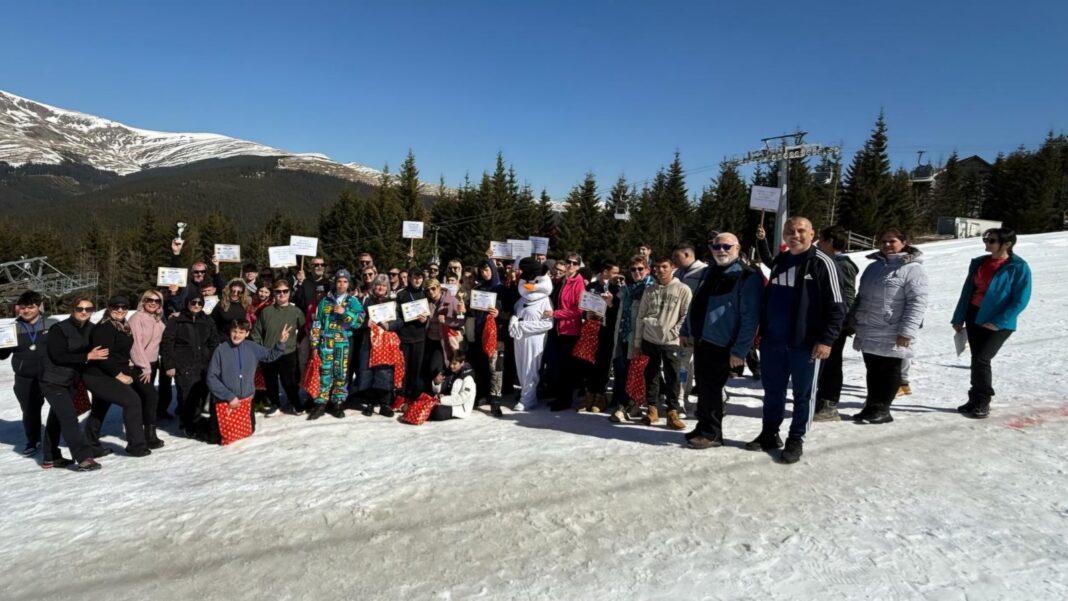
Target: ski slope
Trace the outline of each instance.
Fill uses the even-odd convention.
[[[692,599],[833,600],[841,599],[1060,600],[1068,598],[1068,417],[1065,337],[1068,327],[1068,232],[1022,237],[1017,250],[1034,270],[1034,296],[1016,331],[994,362],[996,396],[990,420],[972,421],[955,413],[968,387],[967,355],[955,357],[948,322],[970,259],[983,251],[978,238],[923,245],[932,288],[926,324],[919,336],[911,376],[913,395],[895,401],[893,424],[865,427],[847,422],[814,425],[801,464],[785,466],[739,447],[760,430],[760,389],[752,380],[731,380],[725,448],[694,452],[682,446],[682,434],[655,427],[613,425],[602,415],[536,412],[409,426],[378,416],[325,417],[315,422],[284,416],[264,419],[253,438],[222,449],[163,434],[168,446],[143,459],[122,457],[117,410],[111,413],[106,441],[121,454],[105,457],[101,472],[85,474],[44,469],[17,454],[23,443],[9,362],[0,365],[0,597],[8,601],[43,600],[485,599],[554,600]],[[853,413],[863,402],[863,367],[859,354],[847,349],[843,413]]]

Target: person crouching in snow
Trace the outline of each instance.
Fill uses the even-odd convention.
[[[437,374],[432,383],[433,392],[438,395],[439,403],[432,410],[428,419],[432,421],[442,421],[453,418],[467,418],[473,410],[476,398],[476,388],[474,372],[470,364],[466,362],[466,357],[463,351],[455,351],[448,366],[448,371]]]
[[[282,356],[286,351],[286,344],[292,332],[291,326],[284,326],[280,334],[278,343],[270,350],[247,338],[251,329],[251,324],[246,320],[233,320],[230,326],[228,340],[217,346],[211,358],[207,372],[207,384],[212,397],[211,410],[213,423],[217,423],[217,404],[227,403],[232,410],[238,408],[243,400],[252,398],[255,393],[255,373],[257,365],[261,362],[271,362]],[[218,440],[219,434],[216,430],[209,434],[209,442]],[[252,402],[248,403],[253,429],[255,425]]]
[[[521,385],[520,399],[515,406],[516,411],[531,410],[537,405],[537,389],[539,381],[539,371],[542,361],[547,336],[553,325],[553,309],[550,297],[552,290],[552,282],[548,275],[548,267],[528,257],[520,261],[520,278],[518,288],[520,298],[516,303],[509,324],[509,333],[514,341],[517,376]]]

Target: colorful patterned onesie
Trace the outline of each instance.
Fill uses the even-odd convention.
[[[339,301],[335,293],[331,293],[321,301],[316,312],[310,335],[313,352],[319,352],[321,361],[320,382],[320,392],[314,403],[323,404],[328,402],[343,403],[347,398],[347,373],[351,333],[362,325],[364,317],[362,304],[356,297],[346,294],[339,300],[345,308],[344,314],[335,314],[334,310]]]

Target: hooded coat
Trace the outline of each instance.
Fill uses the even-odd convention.
[[[912,347],[897,347],[897,337],[902,336],[914,341],[922,324],[927,307],[928,287],[928,278],[923,266],[923,252],[907,245],[902,252],[887,256],[878,251],[866,257],[873,261],[865,270],[860,280],[853,312],[856,332],[853,348],[862,352],[887,357],[907,358],[912,356]]]

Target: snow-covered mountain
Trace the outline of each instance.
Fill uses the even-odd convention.
[[[152,168],[178,166],[206,159],[216,159],[240,156],[278,156],[280,168],[311,171],[371,184],[378,184],[381,172],[356,163],[341,164],[322,154],[298,154],[252,142],[209,133],[170,133],[135,128],[113,121],[40,103],[0,90],[0,161],[19,166],[27,162],[53,164],[68,160],[124,175]]]

